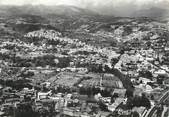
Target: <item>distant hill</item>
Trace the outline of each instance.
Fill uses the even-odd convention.
[[[85,9],[80,8],[73,6],[68,6],[62,5],[56,6],[52,6],[48,7],[50,6],[39,5],[35,6],[29,5],[26,5],[22,6],[1,6],[0,9],[0,14],[3,15],[11,16],[12,15],[24,15],[22,14],[31,15],[38,15],[42,16],[50,14],[57,15],[66,15],[70,16],[79,15],[92,15],[96,14],[95,12]]]
[[[132,17],[143,17],[158,18],[163,17],[167,14],[169,13],[169,9],[165,8],[151,7],[153,8],[151,8],[145,9],[147,8],[144,9],[135,11],[132,15]]]
[[[103,10],[101,14],[99,14],[99,10],[97,11],[81,8],[75,6],[65,5],[50,6],[40,5],[32,6],[34,5],[24,5],[22,6],[1,6],[0,9],[0,15],[3,16],[10,16],[25,15],[29,15],[48,16],[61,16],[66,17],[64,16],[75,18],[73,17],[77,18],[77,16],[91,16],[93,17],[98,16],[109,17],[107,16],[124,17],[144,17],[157,18],[167,16],[165,15],[169,13],[169,8],[163,7],[155,7],[157,6],[151,7],[144,7],[140,9],[126,11],[115,8],[107,8],[107,10]],[[107,15],[104,14],[108,13],[107,14]]]
[[[0,8],[0,15],[2,16],[21,15],[29,15],[48,16],[57,16],[66,16],[70,17],[79,16],[96,16],[100,15],[105,16],[126,17],[144,17],[157,18],[162,17],[169,13],[169,8],[165,6],[165,7],[156,6],[148,7],[144,6],[146,7],[137,8],[136,6],[135,10],[131,10],[130,8],[126,10],[125,8],[123,9],[111,7],[105,8],[101,10],[102,9],[88,9],[76,7],[77,6],[63,5],[52,6],[38,5],[34,6],[32,5],[14,6],[3,6],[3,4]]]

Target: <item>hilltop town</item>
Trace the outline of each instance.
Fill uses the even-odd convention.
[[[146,17],[134,18],[128,18],[93,15],[84,15],[66,16],[58,15],[40,16],[33,14],[22,14],[4,15],[0,16],[0,104],[0,116],[13,117],[168,117],[169,115],[169,20],[154,19]]]

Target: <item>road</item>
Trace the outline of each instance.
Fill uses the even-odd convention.
[[[146,112],[143,112],[145,113],[141,116],[144,117],[154,117],[155,113],[156,114],[158,107],[156,106],[151,106],[153,107]],[[165,102],[166,99],[169,98],[169,90],[167,91],[166,91],[162,97],[158,100],[159,105],[160,104],[164,102]],[[162,114],[162,113],[161,112],[161,114]]]
[[[167,108],[168,109],[165,105],[164,108],[164,109],[162,113],[161,117],[164,117],[166,112],[167,112]]]

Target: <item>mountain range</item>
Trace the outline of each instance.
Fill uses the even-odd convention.
[[[95,9],[95,11],[83,8],[81,8],[74,6],[64,5],[52,6],[38,5],[34,6],[32,5],[14,6],[5,6],[1,5],[0,10],[0,15],[2,16],[7,15],[5,16],[18,15],[36,15],[41,16],[50,15],[58,15],[75,16],[82,16],[87,15],[85,16],[101,15],[117,16],[122,17],[150,17],[154,18],[159,17],[169,16],[169,9],[165,7],[164,8],[158,7],[145,8],[139,9],[135,11],[127,10],[129,11],[122,12],[118,9],[114,9],[108,8],[107,11],[105,11],[101,13],[98,10],[98,13]]]

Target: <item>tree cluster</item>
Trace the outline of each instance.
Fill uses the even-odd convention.
[[[132,108],[131,109],[134,107],[141,107],[142,106],[147,108],[147,109],[151,108],[151,104],[149,99],[143,94],[142,96],[137,96],[129,98],[128,97],[127,104],[128,108]]]

